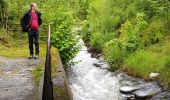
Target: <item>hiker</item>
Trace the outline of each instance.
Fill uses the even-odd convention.
[[[35,58],[34,59],[40,58],[39,57],[39,37],[38,26],[40,26],[42,24],[41,13],[37,11],[37,5],[35,3],[31,3],[30,8],[30,10],[25,14],[24,15],[21,19],[21,24],[23,33],[24,32],[28,32],[29,47],[30,53],[29,59]],[[35,44],[35,57],[34,54],[34,48],[33,44]]]

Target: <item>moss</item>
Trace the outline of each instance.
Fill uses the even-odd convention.
[[[54,86],[53,89],[54,94],[53,92],[54,96],[54,99],[57,100],[69,100],[69,98],[66,90],[65,87],[59,86]]]
[[[52,77],[54,77],[56,66],[58,59],[57,58],[58,50],[54,47],[52,47],[51,50],[51,63],[52,73]]]
[[[42,74],[43,68],[43,67],[39,65],[40,66],[37,66],[35,70],[32,71],[32,72],[34,76],[35,82],[38,84],[41,78],[43,73]]]

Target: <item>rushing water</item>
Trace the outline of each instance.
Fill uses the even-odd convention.
[[[69,75],[70,86],[73,93],[73,96],[74,100],[122,100],[122,97],[119,91],[120,86],[119,83],[120,77],[114,76],[113,73],[110,72],[106,69],[104,68],[110,67],[105,63],[101,57],[100,59],[92,58],[90,53],[87,52],[87,50],[86,46],[84,46],[83,42],[80,42],[82,48],[74,59],[74,61],[78,62],[77,64],[71,67],[73,73]],[[94,63],[100,63],[98,62],[102,63],[102,68],[101,68],[94,66]]]
[[[100,59],[92,58],[90,53],[87,52],[87,48],[84,44],[82,40],[77,44],[81,46],[81,49],[77,55],[73,60],[78,63],[73,66],[69,69],[68,68],[68,73],[70,85],[73,95],[73,99],[76,100],[129,100],[129,98],[135,98],[133,93],[131,94],[124,94],[120,93],[120,87],[128,86],[132,87],[131,86],[136,88],[137,87],[139,88],[138,93],[139,93],[138,96],[141,95],[145,94],[145,93],[149,95],[148,93],[149,90],[152,95],[153,92],[158,93],[162,91],[162,89],[157,82],[147,82],[142,79],[138,79],[127,75],[126,73],[118,71],[113,72],[109,72],[107,69],[109,68],[109,65],[104,61],[102,57],[98,58]],[[161,99],[151,99],[154,100],[163,100]],[[144,89],[144,92],[143,90],[141,87],[145,88]]]

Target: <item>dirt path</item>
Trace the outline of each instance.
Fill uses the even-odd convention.
[[[37,100],[39,95],[39,93],[36,85],[34,81],[34,77],[32,73],[32,69],[33,70],[39,65],[42,63],[42,59],[35,60],[31,60],[24,58],[14,59],[10,58],[0,57],[0,100]]]

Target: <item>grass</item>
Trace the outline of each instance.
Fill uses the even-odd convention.
[[[39,66],[36,67],[36,69],[32,71],[32,72],[34,76],[34,78],[36,83],[40,83],[39,82],[41,78],[43,73],[42,74],[43,68],[43,67],[39,65]]]
[[[155,53],[142,50],[140,51],[138,51],[132,55],[131,55],[126,59],[125,64],[126,67],[132,69],[134,73],[135,71],[137,75],[141,76],[146,79],[149,79],[149,76],[151,72],[159,72],[159,69],[163,67],[164,66],[164,62],[163,58],[159,57],[159,55],[155,54]]]
[[[22,57],[28,57],[29,55],[29,53],[28,42],[24,40],[20,40],[20,43],[17,42],[19,41],[14,40],[13,43],[9,43],[8,45],[3,45],[5,44],[0,43],[0,52],[1,50],[0,56],[9,57],[13,58]],[[46,44],[40,44],[40,57],[45,57],[46,53]]]

